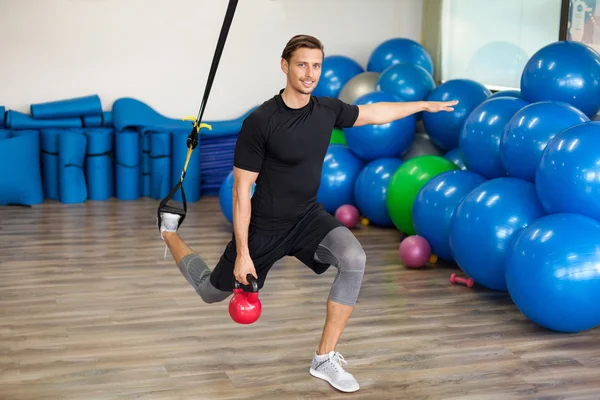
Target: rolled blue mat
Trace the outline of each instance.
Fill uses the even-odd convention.
[[[87,144],[87,139],[83,132],[69,131],[58,134],[58,164],[59,198],[60,202],[65,203],[81,203],[86,201],[87,197],[87,187],[84,166]]]
[[[165,117],[146,104],[134,98],[120,98],[114,102],[112,109],[113,115],[113,124],[117,130],[122,130],[128,128],[133,128],[137,129],[141,132],[152,131],[181,131],[189,134],[193,126],[192,121],[186,121]],[[232,120],[220,121],[202,121],[212,126],[212,131],[205,128],[200,130],[200,135],[210,137],[228,135],[238,133],[244,120],[256,107],[254,107],[238,118]]]
[[[59,200],[58,169],[59,161],[58,152],[59,154],[58,136],[68,130],[60,129],[43,129],[41,132],[41,168],[44,198]]]
[[[75,117],[79,117],[87,115],[102,114],[102,107],[100,99],[98,95],[92,95],[62,100],[33,104],[30,107],[31,116],[36,119],[51,119]]]
[[[12,132],[12,135],[5,133],[2,135],[7,137],[0,141],[0,205],[18,204],[21,205],[30,205],[42,203],[44,199],[42,185],[42,179],[40,169],[40,146],[39,131],[35,130],[25,130],[18,132]]]
[[[86,166],[86,177],[88,192],[88,199],[100,201],[106,200],[114,196],[114,171],[112,157],[114,138],[114,130],[111,128],[97,128],[86,130],[87,143]]]
[[[14,129],[34,129],[57,128],[82,128],[82,122],[81,118],[46,119],[35,119],[26,114],[12,110],[7,110],[6,115],[5,124],[7,128]]]
[[[0,106],[0,128],[4,127],[5,121],[5,108],[4,106]]]
[[[102,114],[85,116],[83,118],[83,127],[112,127],[112,112],[103,112]]]
[[[150,197],[151,193],[151,167],[150,156],[151,138],[151,134],[145,133],[141,135],[140,158],[140,190],[141,196],[146,197]]]
[[[137,200],[140,196],[140,179],[139,150],[140,136],[137,131],[129,129],[122,131],[117,131],[115,137],[115,147],[116,171],[115,175],[116,179],[116,197],[120,200]]]
[[[183,187],[186,195],[187,202],[194,202],[199,200],[201,196],[201,167],[200,169],[201,154],[197,151],[193,151],[190,158],[186,171],[186,175],[183,183]],[[179,181],[187,156],[188,147],[187,142],[188,132],[172,133],[172,153],[171,174],[173,185]],[[172,198],[177,201],[182,201],[181,190],[177,191]]]
[[[171,133],[155,133],[150,135],[151,139],[150,153],[151,167],[151,197],[155,199],[162,199],[169,193],[172,188],[171,179]]]

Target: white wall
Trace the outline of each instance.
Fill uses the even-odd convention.
[[[94,94],[99,94],[105,110],[110,110],[114,101],[121,97],[135,97],[147,103],[165,115],[175,118],[196,114],[201,102],[213,55],[227,6],[228,0],[0,0],[0,104],[15,110],[29,112],[29,104]],[[393,37],[407,37],[420,41],[422,0],[240,0],[203,119],[214,120],[236,118],[250,108],[269,98],[286,84],[279,66],[281,50],[292,35],[299,33],[313,34],[324,42],[326,54],[343,54],[353,57],[365,66],[370,53],[381,41]]]

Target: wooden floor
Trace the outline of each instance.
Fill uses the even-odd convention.
[[[354,394],[343,394],[308,374],[312,354],[318,343],[324,319],[325,303],[335,270],[318,277],[291,257],[275,265],[261,294],[263,313],[256,325],[240,326],[230,320],[226,304],[204,305],[165,252],[155,224],[156,201],[145,199],[133,202],[113,201],[68,205],[48,202],[32,208],[0,207],[0,400],[33,399],[337,399],[600,399],[600,329],[571,335],[551,333],[525,320],[506,294],[449,285],[450,267],[437,266],[410,271],[397,262],[398,231],[363,227],[355,230],[367,253],[368,263],[361,297],[338,348],[349,363],[345,367],[357,377],[362,389]],[[231,235],[230,227],[219,211],[217,199],[208,197],[189,205],[189,214],[181,230],[183,238],[213,266]]]

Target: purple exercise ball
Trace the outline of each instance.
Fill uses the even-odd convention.
[[[417,235],[411,235],[402,240],[399,247],[399,254],[402,262],[409,268],[419,268],[427,264],[431,256],[431,248],[428,242],[424,237]]]

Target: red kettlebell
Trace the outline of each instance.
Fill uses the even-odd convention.
[[[240,324],[251,324],[258,320],[261,314],[262,306],[259,297],[258,284],[253,275],[248,274],[246,278],[251,287],[249,292],[244,290],[245,286],[240,283],[236,280],[234,280],[234,294],[229,304],[229,312],[232,320]]]

